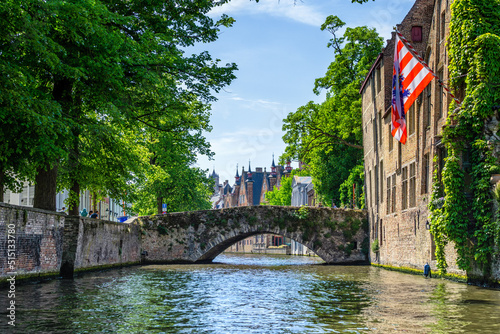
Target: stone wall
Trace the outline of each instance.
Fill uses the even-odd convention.
[[[0,278],[7,276],[9,272],[16,271],[18,277],[31,274],[42,275],[58,274],[61,263],[63,233],[66,215],[48,211],[17,206],[0,203]],[[14,250],[15,254],[14,259],[15,263],[13,267],[8,265],[9,255],[8,250]],[[9,243],[9,235],[12,235],[11,240],[15,240],[14,243]]]
[[[139,229],[137,225],[119,223],[87,218],[79,218],[79,227],[78,242],[75,261],[75,270],[101,266],[105,266],[140,262],[140,253],[141,251]]]
[[[16,279],[55,276],[72,277],[75,271],[103,268],[128,264],[140,263],[141,241],[139,226],[135,225],[71,216],[60,213],[0,203],[0,280],[7,278],[10,272],[16,272]],[[15,245],[15,266],[12,271],[8,263],[9,255],[9,234],[14,235]]]
[[[171,214],[137,218],[137,223],[141,225],[142,245],[147,254],[146,263],[182,263],[209,262],[233,244],[250,236],[267,233],[281,235],[301,243],[313,251],[326,262],[332,264],[367,263],[368,239],[366,212],[358,210],[351,210],[303,207],[301,210],[297,207],[254,206]]]
[[[179,262],[189,263],[200,262],[210,262],[219,254],[233,244],[250,236],[266,233],[281,235],[302,243],[330,264],[367,263],[368,245],[368,224],[365,211],[324,208],[255,206],[171,214],[137,218],[132,224],[119,223],[62,214],[19,206],[0,204],[0,280],[5,280],[11,271],[8,266],[8,235],[11,229],[15,238],[15,254],[17,278],[47,275],[67,277],[73,277],[73,272],[147,262],[151,263],[158,262],[166,263]]]
[[[433,270],[437,270],[435,258],[435,246],[429,228],[426,224],[430,221],[427,207],[432,191],[432,173],[435,168],[443,168],[443,162],[446,154],[441,142],[442,129],[446,122],[451,97],[443,92],[437,80],[433,80],[414,103],[407,116],[408,130],[408,139],[405,145],[401,145],[390,135],[393,65],[394,35],[375,64],[362,87],[364,163],[365,167],[366,201],[370,225],[370,242],[379,241],[380,247],[378,254],[371,252],[370,257],[372,263],[393,267],[421,269],[427,261]],[[447,83],[449,75],[446,43],[451,18],[450,1],[440,0],[417,0],[410,11],[397,27],[429,65]],[[457,254],[451,242],[445,250],[449,273],[462,276],[482,277],[483,273],[479,269],[467,274],[456,265]],[[499,116],[495,115],[486,125],[486,139],[492,142],[497,141],[498,120]],[[490,278],[500,282],[500,260],[497,255],[494,259]],[[422,26],[423,37],[421,42],[412,41],[412,28]],[[378,87],[376,73],[379,66],[383,75],[381,82],[383,87]],[[494,151],[500,152],[499,144]],[[437,161],[433,162],[435,156]]]

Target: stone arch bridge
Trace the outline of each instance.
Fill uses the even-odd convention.
[[[266,233],[278,234],[292,239],[306,246],[313,251],[328,264],[343,264],[366,263],[369,245],[367,217],[365,211],[358,210],[304,207],[250,206],[213,210],[177,213],[138,218],[132,223],[139,227],[141,238],[141,249],[143,256],[143,263],[203,263],[210,262],[231,245],[250,236]]]
[[[67,215],[60,213],[0,203],[0,250],[5,256],[0,256],[0,286],[6,283],[14,267],[7,261],[15,246],[16,280],[52,276],[73,277],[77,272],[144,263],[190,263],[209,262],[231,245],[250,236],[265,233],[278,234],[292,239],[305,245],[330,264],[367,263],[368,245],[368,226],[365,211],[323,208],[262,206],[240,207],[226,209],[177,213],[137,218],[130,222],[120,223]]]

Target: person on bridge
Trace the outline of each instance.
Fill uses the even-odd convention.
[[[99,211],[97,211],[89,216],[91,217],[89,218],[92,218],[97,219],[99,216]]]

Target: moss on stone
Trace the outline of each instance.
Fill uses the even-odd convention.
[[[396,271],[416,275],[423,275],[424,271],[423,270],[409,267],[401,267],[371,263],[371,265],[377,267],[382,268],[387,270]],[[441,278],[446,279],[457,282],[464,283],[468,283],[469,279],[466,275],[452,274],[448,273],[441,275],[436,271],[432,271],[432,278]]]

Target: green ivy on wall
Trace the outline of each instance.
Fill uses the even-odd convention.
[[[431,213],[431,232],[434,236],[437,264],[441,274],[446,273],[445,247],[449,241],[453,242],[458,255],[457,264],[460,269],[470,271],[474,261],[487,273],[494,250],[495,239],[499,233],[499,224],[493,213],[493,200],[490,188],[490,176],[499,170],[497,160],[492,151],[493,142],[487,142],[485,138],[485,125],[496,113],[496,106],[500,105],[500,24],[500,0],[455,0],[451,6],[450,36],[448,40],[450,83],[455,92],[464,100],[458,109],[456,104],[452,103],[443,136],[443,142],[448,153],[441,176],[442,186],[439,181],[439,170],[434,171],[434,186],[429,206]],[[472,167],[468,174],[468,183],[461,162],[464,154],[468,155]],[[465,186],[473,198],[467,199],[465,195]]]

